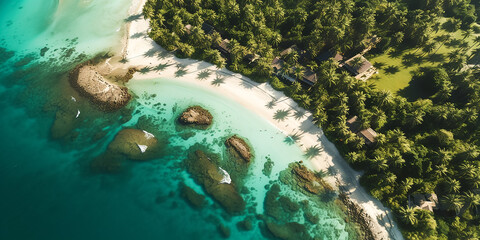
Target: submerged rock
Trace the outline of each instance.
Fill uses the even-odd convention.
[[[236,225],[238,230],[243,231],[249,231],[253,229],[253,224],[251,219],[247,217],[248,218],[246,218],[242,221],[238,222]]]
[[[284,240],[295,240],[312,239],[312,237],[308,234],[306,229],[305,226],[296,222],[290,222],[283,224],[278,224],[270,221],[266,221],[265,223],[267,228],[272,235],[277,238]]]
[[[70,82],[73,88],[89,99],[101,109],[107,111],[115,111],[125,106],[131,98],[127,88],[109,82],[97,71],[96,67],[87,65],[85,66],[80,66],[74,69],[70,74]]]
[[[229,149],[231,153],[237,156],[242,158],[247,163],[251,161],[252,155],[250,148],[250,146],[241,138],[235,135],[225,140],[225,144]]]
[[[220,223],[217,226],[218,231],[223,238],[229,238],[231,234],[230,229],[224,225]]]
[[[40,52],[40,56],[44,57],[46,52],[50,49],[47,47],[45,47],[41,49]]]
[[[157,138],[152,134],[142,130],[134,129],[123,129],[115,136],[114,140],[110,143],[108,147],[108,151],[115,153],[122,154],[126,156],[130,159],[137,160],[147,160],[152,158],[156,156],[159,151],[159,146]]]
[[[199,209],[203,208],[206,202],[205,201],[205,196],[199,194],[191,188],[184,184],[185,183],[180,183],[179,186],[180,196],[186,200],[186,202],[194,208]]]
[[[245,203],[243,199],[236,189],[233,183],[228,184],[220,182],[224,181],[225,176],[214,162],[201,150],[197,150],[189,156],[186,160],[187,171],[189,172],[197,183],[204,187],[205,191],[213,198],[230,214],[234,214],[243,212],[245,208]]]
[[[205,109],[199,106],[193,106],[188,108],[179,116],[178,120],[181,124],[186,125],[198,126],[199,127],[205,128],[211,125],[212,124],[213,116]]]
[[[60,109],[56,113],[56,114],[54,122],[51,128],[51,135],[53,139],[57,139],[62,138],[68,135],[75,127],[75,121],[78,117],[78,112],[74,112]]]
[[[90,167],[93,172],[102,173],[116,173],[121,171],[123,167],[125,159],[125,157],[118,154],[114,154],[110,152],[107,152],[93,159],[90,164]]]

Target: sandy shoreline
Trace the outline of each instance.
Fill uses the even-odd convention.
[[[373,231],[379,239],[404,239],[393,220],[392,213],[378,201],[368,194],[359,184],[360,173],[353,170],[341,156],[335,146],[325,136],[322,130],[313,124],[311,114],[300,107],[296,103],[281,92],[276,91],[268,84],[259,84],[243,76],[224,69],[218,69],[210,63],[188,59],[178,59],[152,41],[147,34],[149,26],[148,21],[141,17],[128,23],[126,27],[126,36],[122,55],[128,60],[128,65],[139,66],[145,70],[136,73],[134,79],[168,78],[197,85],[214,91],[234,100],[259,115],[287,135],[301,133],[301,137],[297,144],[304,150],[313,146],[318,146],[322,148],[321,154],[307,162],[313,170],[320,170],[333,173],[324,180],[335,186],[340,187],[349,195],[351,200],[361,206],[372,219]],[[141,13],[146,0],[133,0],[129,12],[129,16],[135,16]],[[275,120],[274,115],[279,110],[287,110],[291,113],[288,118],[281,121]],[[212,73],[207,79],[198,80],[198,73],[208,69]],[[179,68],[187,72],[181,76],[175,76]],[[304,112],[303,116],[299,117],[294,115],[297,112]],[[160,65],[163,65],[161,71],[153,70]],[[216,80],[220,84],[211,84]]]

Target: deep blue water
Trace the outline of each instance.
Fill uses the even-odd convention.
[[[259,239],[264,238],[258,225],[262,223],[256,216],[263,213],[263,199],[267,191],[264,186],[278,180],[278,174],[291,162],[304,159],[298,146],[285,143],[285,136],[267,122],[230,100],[211,92],[165,79],[146,81],[130,81],[129,87],[136,97],[126,109],[112,113],[102,113],[68,86],[67,73],[77,64],[99,53],[112,50],[112,43],[119,42],[130,1],[86,0],[26,0],[16,1],[0,0],[0,25],[2,32],[0,39],[0,118],[0,239],[221,239],[216,227],[221,223],[231,229],[231,239]],[[199,143],[224,158],[223,139],[232,134],[238,134],[249,139],[255,149],[255,159],[245,183],[249,193],[242,193],[250,210],[241,216],[229,216],[207,196],[208,206],[201,210],[194,210],[178,195],[178,183],[183,182],[200,193],[205,194],[181,165],[190,147]],[[98,173],[92,170],[90,163],[105,151],[107,145],[123,127],[137,127],[138,119],[146,116],[153,120],[159,138],[170,141],[163,154],[156,159],[146,162],[126,161],[120,172],[113,174]],[[318,224],[306,224],[310,232],[325,239],[351,239],[356,237],[332,201],[323,203],[311,203],[320,219]],[[193,104],[199,104],[210,109],[215,118],[223,118],[206,131],[194,130],[194,136],[185,140],[182,134],[191,133],[177,128],[173,121],[181,110]],[[59,112],[68,112],[82,112],[70,131],[60,139],[52,139],[51,128]],[[253,219],[253,230],[246,232],[237,230],[236,223],[247,216]],[[296,201],[309,200],[306,196],[292,191],[286,186],[282,186],[282,193]],[[262,170],[267,157],[275,161],[271,176],[262,175]],[[305,223],[304,214],[300,212],[288,220]]]

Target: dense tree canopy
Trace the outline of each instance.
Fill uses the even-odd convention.
[[[298,82],[289,84],[272,75],[271,61],[284,49],[293,44],[308,51],[311,59],[324,51],[332,48],[352,56],[364,49],[369,43],[365,40],[375,34],[382,39],[374,51],[382,51],[390,47],[406,48],[411,47],[421,48],[425,55],[433,54],[451,39],[450,35],[439,36],[435,44],[431,37],[441,27],[454,30],[461,28],[465,38],[473,34],[470,29],[477,20],[477,1],[463,0],[336,0],[149,0],[143,12],[151,21],[150,37],[168,50],[174,51],[180,56],[204,59],[220,67],[224,66],[257,79],[268,79],[273,87],[284,92],[313,113],[314,119],[354,167],[366,171],[361,181],[370,191],[372,195],[387,204],[395,213],[407,239],[479,239],[480,211],[480,160],[480,71],[473,69],[464,69],[466,46],[450,55],[442,66],[423,68],[416,72],[410,86],[423,91],[421,98],[408,100],[385,90],[380,90],[337,69],[337,65],[331,61],[302,60],[302,56],[295,52],[283,56],[286,66],[283,71],[289,71],[298,78],[308,69],[314,70],[318,79],[312,87],[304,87]],[[440,200],[439,209],[431,212],[408,206],[408,197],[415,193],[428,193],[435,192]],[[346,124],[347,119],[355,115],[361,119],[362,128],[372,127],[378,134],[375,144],[367,146],[364,139],[353,133]],[[224,38],[229,40],[230,55],[228,59],[216,48]],[[243,60],[249,55],[257,54],[260,58],[254,63]],[[204,22],[216,29],[209,33],[204,30]],[[440,26],[438,17],[449,17],[449,21]],[[480,38],[473,46],[480,44]]]

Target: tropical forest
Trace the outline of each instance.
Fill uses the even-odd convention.
[[[143,12],[151,24],[149,36],[167,50],[182,58],[200,59],[242,74],[258,82],[267,82],[275,89],[283,92],[312,114],[315,122],[335,145],[353,168],[363,172],[361,183],[376,198],[392,210],[405,239],[480,239],[480,71],[478,67],[480,60],[480,1],[471,0],[148,0]]]

